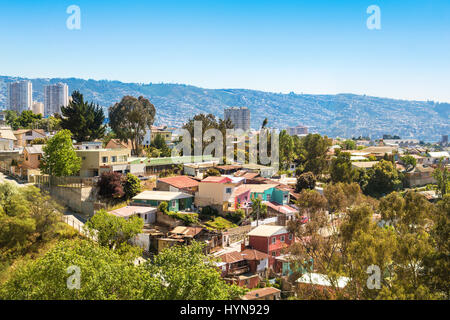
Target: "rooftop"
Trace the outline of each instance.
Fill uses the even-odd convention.
[[[376,163],[377,165],[378,161],[366,161],[362,162],[352,162],[352,165],[358,168],[372,168]]]
[[[145,190],[131,199],[136,200],[156,200],[167,201],[181,199],[190,198],[193,196],[188,194],[180,192],[160,191],[151,191]]]
[[[187,176],[175,176],[173,177],[161,178],[157,180],[166,183],[176,188],[186,188],[197,187],[199,183],[198,181],[191,178]]]
[[[201,182],[216,183],[229,183],[233,181],[230,178],[222,176],[210,176],[202,180],[201,181]]]
[[[142,214],[155,211],[158,209],[153,207],[135,206],[127,206],[114,210],[110,211],[109,213],[119,217],[129,217],[138,213],[142,213]]]
[[[248,233],[248,236],[255,236],[268,237],[280,234],[288,233],[288,232],[285,227],[281,226],[262,225],[257,227]]]
[[[332,286],[332,284],[328,278],[328,277],[322,274],[314,273],[306,273],[296,281],[302,283],[317,285],[326,286]],[[347,284],[349,280],[349,278],[345,277],[339,277],[337,280],[337,287],[340,288],[344,288]]]
[[[32,146],[28,146],[24,148],[29,154],[42,154],[43,152],[43,145],[34,145]]]
[[[254,300],[263,297],[271,295],[279,294],[281,292],[279,289],[272,287],[264,287],[266,288],[262,288],[250,291],[245,294],[242,298],[242,300]]]

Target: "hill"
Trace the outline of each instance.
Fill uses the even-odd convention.
[[[295,94],[284,94],[242,89],[205,89],[193,86],[180,84],[154,84],[124,83],[119,81],[95,80],[86,80],[74,78],[60,78],[44,79],[31,79],[33,86],[33,100],[43,101],[43,86],[50,83],[64,82],[68,84],[70,92],[80,90],[87,100],[91,100],[106,108],[119,101],[125,95],[144,96],[150,99],[157,109],[156,123],[178,126],[197,113],[212,113],[222,118],[224,108],[232,106],[247,106],[251,111],[252,127],[256,128],[260,126],[264,118],[268,118],[270,127],[281,128],[302,124],[310,127],[310,131],[317,132],[331,136],[343,136],[347,137],[364,135],[376,138],[386,134],[398,135],[404,138],[416,138],[427,141],[438,141],[442,134],[447,134],[450,128],[449,116],[450,104],[432,102],[399,100],[351,94],[325,95]],[[0,106],[6,107],[7,83],[24,78],[0,76]]]

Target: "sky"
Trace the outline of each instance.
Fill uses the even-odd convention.
[[[337,1],[333,0],[286,1],[244,0],[179,1],[171,0],[121,1],[65,0],[45,1],[28,0],[10,1],[0,0],[0,75],[36,78],[64,77],[146,83],[182,83],[208,88],[247,88],[273,92],[323,94],[350,93],[413,100],[428,100],[450,102],[450,0]],[[380,9],[380,30],[367,28],[367,7],[377,5]],[[69,30],[66,23],[71,14],[65,11],[71,4],[80,7],[80,29]]]

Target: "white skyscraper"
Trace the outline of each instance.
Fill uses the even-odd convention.
[[[20,81],[16,82],[8,83],[8,108],[11,110],[15,110],[18,114],[25,110],[31,110],[32,106],[32,83],[29,81]]]
[[[61,106],[66,106],[69,104],[68,85],[63,83],[58,83],[53,85],[44,86],[44,116],[47,117],[57,113],[61,114]]]
[[[239,108],[237,107],[231,107],[233,108],[224,109],[224,119],[230,119],[233,124],[235,129],[241,129],[245,131],[250,129],[250,110],[246,107]]]

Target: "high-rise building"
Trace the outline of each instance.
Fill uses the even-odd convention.
[[[32,110],[34,114],[40,114],[44,115],[44,104],[41,102],[33,101]]]
[[[230,119],[233,124],[235,129],[241,129],[245,131],[250,129],[250,110],[246,107],[234,107],[230,108],[224,109],[224,118],[225,120]]]
[[[56,84],[44,86],[44,117],[50,116],[56,113],[61,113],[61,106],[67,106],[69,103],[68,87],[67,84],[61,83]]]
[[[441,145],[446,146],[448,145],[448,135],[442,135]]]
[[[288,134],[292,136],[293,135],[304,135],[308,134],[308,128],[304,126],[300,125],[299,125],[295,127],[288,127],[286,130]]]
[[[19,113],[26,110],[31,110],[32,106],[32,83],[29,81],[18,81],[16,82],[8,83],[8,106],[9,110],[13,110]]]

